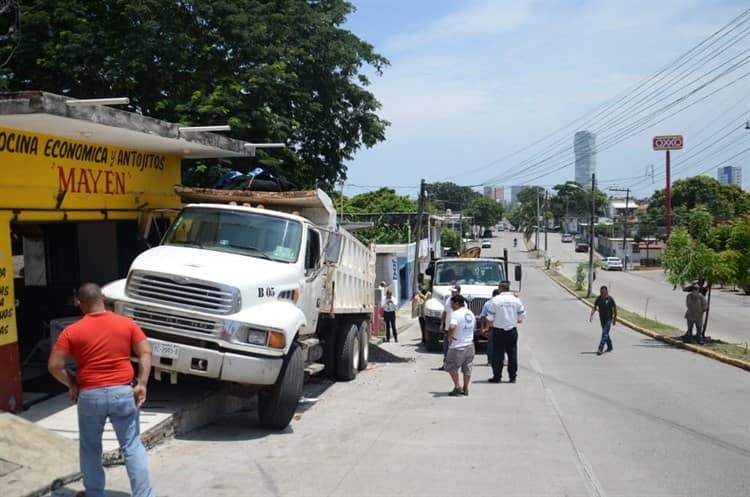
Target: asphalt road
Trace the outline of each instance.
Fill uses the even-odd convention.
[[[684,317],[685,309],[685,294],[681,288],[673,289],[673,285],[667,282],[663,270],[633,271],[606,271],[599,269],[596,273],[597,277],[592,286],[594,294],[598,294],[598,290],[601,285],[606,285],[618,304],[632,311],[683,330],[686,326]],[[750,295],[729,289],[715,288],[712,290],[707,335],[732,343],[745,343],[750,341]],[[573,243],[561,243],[559,233],[548,233],[547,254],[551,258],[562,262],[562,272],[574,278],[578,262],[588,262],[588,253],[575,253]],[[540,247],[544,249],[543,237],[540,237]],[[600,258],[596,253],[595,257]]]
[[[747,372],[680,349],[675,349],[618,325],[613,330],[614,352],[596,357],[599,326],[588,322],[588,308],[555,285],[530,262],[524,268],[523,297],[530,316],[520,328],[520,367],[517,384],[487,384],[490,373],[481,356],[476,360],[470,397],[447,397],[451,384],[447,374],[434,370],[441,362],[441,355],[424,352],[415,325],[399,333],[400,343],[385,344],[375,355],[380,361],[352,382],[309,384],[306,392],[318,401],[302,405],[299,416],[285,432],[275,433],[258,429],[255,413],[238,413],[160,446],[148,454],[157,496],[426,496],[697,496],[745,497],[750,494],[750,424],[747,417],[750,386]],[[129,489],[123,467],[108,469],[108,486],[116,496]],[[526,254],[516,250],[512,257],[522,261]],[[73,486],[55,495],[71,495]]]

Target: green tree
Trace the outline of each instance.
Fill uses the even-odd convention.
[[[346,221],[367,222],[373,222],[373,227],[355,231],[354,236],[364,243],[372,242],[386,244],[406,243],[415,239],[417,203],[406,196],[397,195],[394,189],[387,188],[381,189],[357,195],[349,199],[344,198],[343,216]],[[336,208],[340,210],[341,200],[340,193],[334,195]]]
[[[702,207],[717,220],[729,220],[750,213],[750,194],[741,190],[737,185],[722,185],[715,179],[705,176],[697,176],[675,181],[672,186],[672,226],[687,226],[690,221],[690,213],[698,207]],[[652,220],[662,227],[666,224],[666,192],[664,188],[653,193],[649,203],[648,212]]]
[[[504,212],[504,206],[495,200],[483,196],[474,199],[463,211],[463,214],[468,217],[473,217],[474,223],[484,227],[489,227],[493,226],[502,220]]]
[[[113,0],[83,1],[27,0],[22,3],[23,40],[8,66],[0,71],[0,85],[8,91],[44,90],[80,98],[130,96],[130,109],[148,116],[184,124],[231,124],[233,137],[252,142],[286,142],[288,149],[259,150],[257,159],[232,160],[226,167],[245,171],[260,164],[287,177],[301,187],[319,186],[331,192],[335,183],[346,178],[346,164],[361,147],[370,147],[383,140],[388,123],[375,114],[381,105],[367,89],[370,83],[363,69],[368,65],[378,75],[389,62],[368,44],[343,27],[354,6],[345,0],[198,0],[167,2],[159,0]],[[192,165],[190,180],[206,182],[217,175],[216,162],[202,161]],[[7,56],[7,48],[0,48],[0,57]]]
[[[460,252],[462,245],[462,240],[461,233],[458,231],[444,226],[441,230],[441,242],[444,247],[449,247],[453,250]]]
[[[345,212],[376,213],[413,212],[417,212],[417,203],[407,196],[398,195],[394,189],[384,187],[376,190],[357,195],[348,200],[345,200]]]
[[[426,200],[439,212],[444,212],[447,208],[456,211],[460,211],[468,206],[474,199],[481,198],[481,194],[466,186],[460,186],[451,182],[438,182],[434,183],[427,183],[426,188]]]
[[[750,216],[745,216],[735,222],[731,229],[731,233],[727,242],[727,246],[736,253],[735,282],[744,289],[746,293],[750,293]]]

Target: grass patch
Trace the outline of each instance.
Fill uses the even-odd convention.
[[[641,328],[662,336],[675,338],[685,331],[643,316],[618,306],[618,317],[623,319]],[[712,342],[701,346],[697,345],[695,346],[742,361],[750,362],[750,343],[740,344],[732,344],[721,342]],[[555,270],[545,270],[544,272],[552,279],[560,284],[580,298],[588,302],[593,305],[595,297],[586,298],[587,289],[575,290],[575,282],[565,275]],[[710,325],[708,335],[710,336]]]

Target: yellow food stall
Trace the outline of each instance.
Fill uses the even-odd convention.
[[[64,325],[76,319],[79,313],[74,304],[74,291],[83,282],[91,281],[102,284],[125,275],[132,259],[151,244],[156,243],[169,217],[181,204],[172,187],[181,182],[181,159],[227,158],[248,156],[243,142],[213,133],[193,132],[179,125],[100,105],[70,104],[68,98],[44,92],[0,94],[0,410],[16,412],[49,390],[45,364],[52,343]]]

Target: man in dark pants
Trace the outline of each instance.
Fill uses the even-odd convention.
[[[493,352],[491,362],[494,375],[488,381],[492,383],[501,383],[504,355],[508,356],[509,383],[515,383],[518,369],[517,356],[517,348],[518,334],[516,325],[521,323],[526,316],[525,307],[519,298],[509,291],[510,285],[509,281],[502,281],[499,285],[500,293],[491,299],[486,320],[490,323],[493,343]]]
[[[612,351],[613,347],[610,335],[611,326],[616,325],[617,311],[615,300],[608,294],[608,289],[605,285],[600,288],[600,294],[595,301],[590,314],[590,323],[598,309],[602,329],[601,338],[597,351],[597,355],[602,355],[604,351],[604,346],[607,346],[606,352]]]

